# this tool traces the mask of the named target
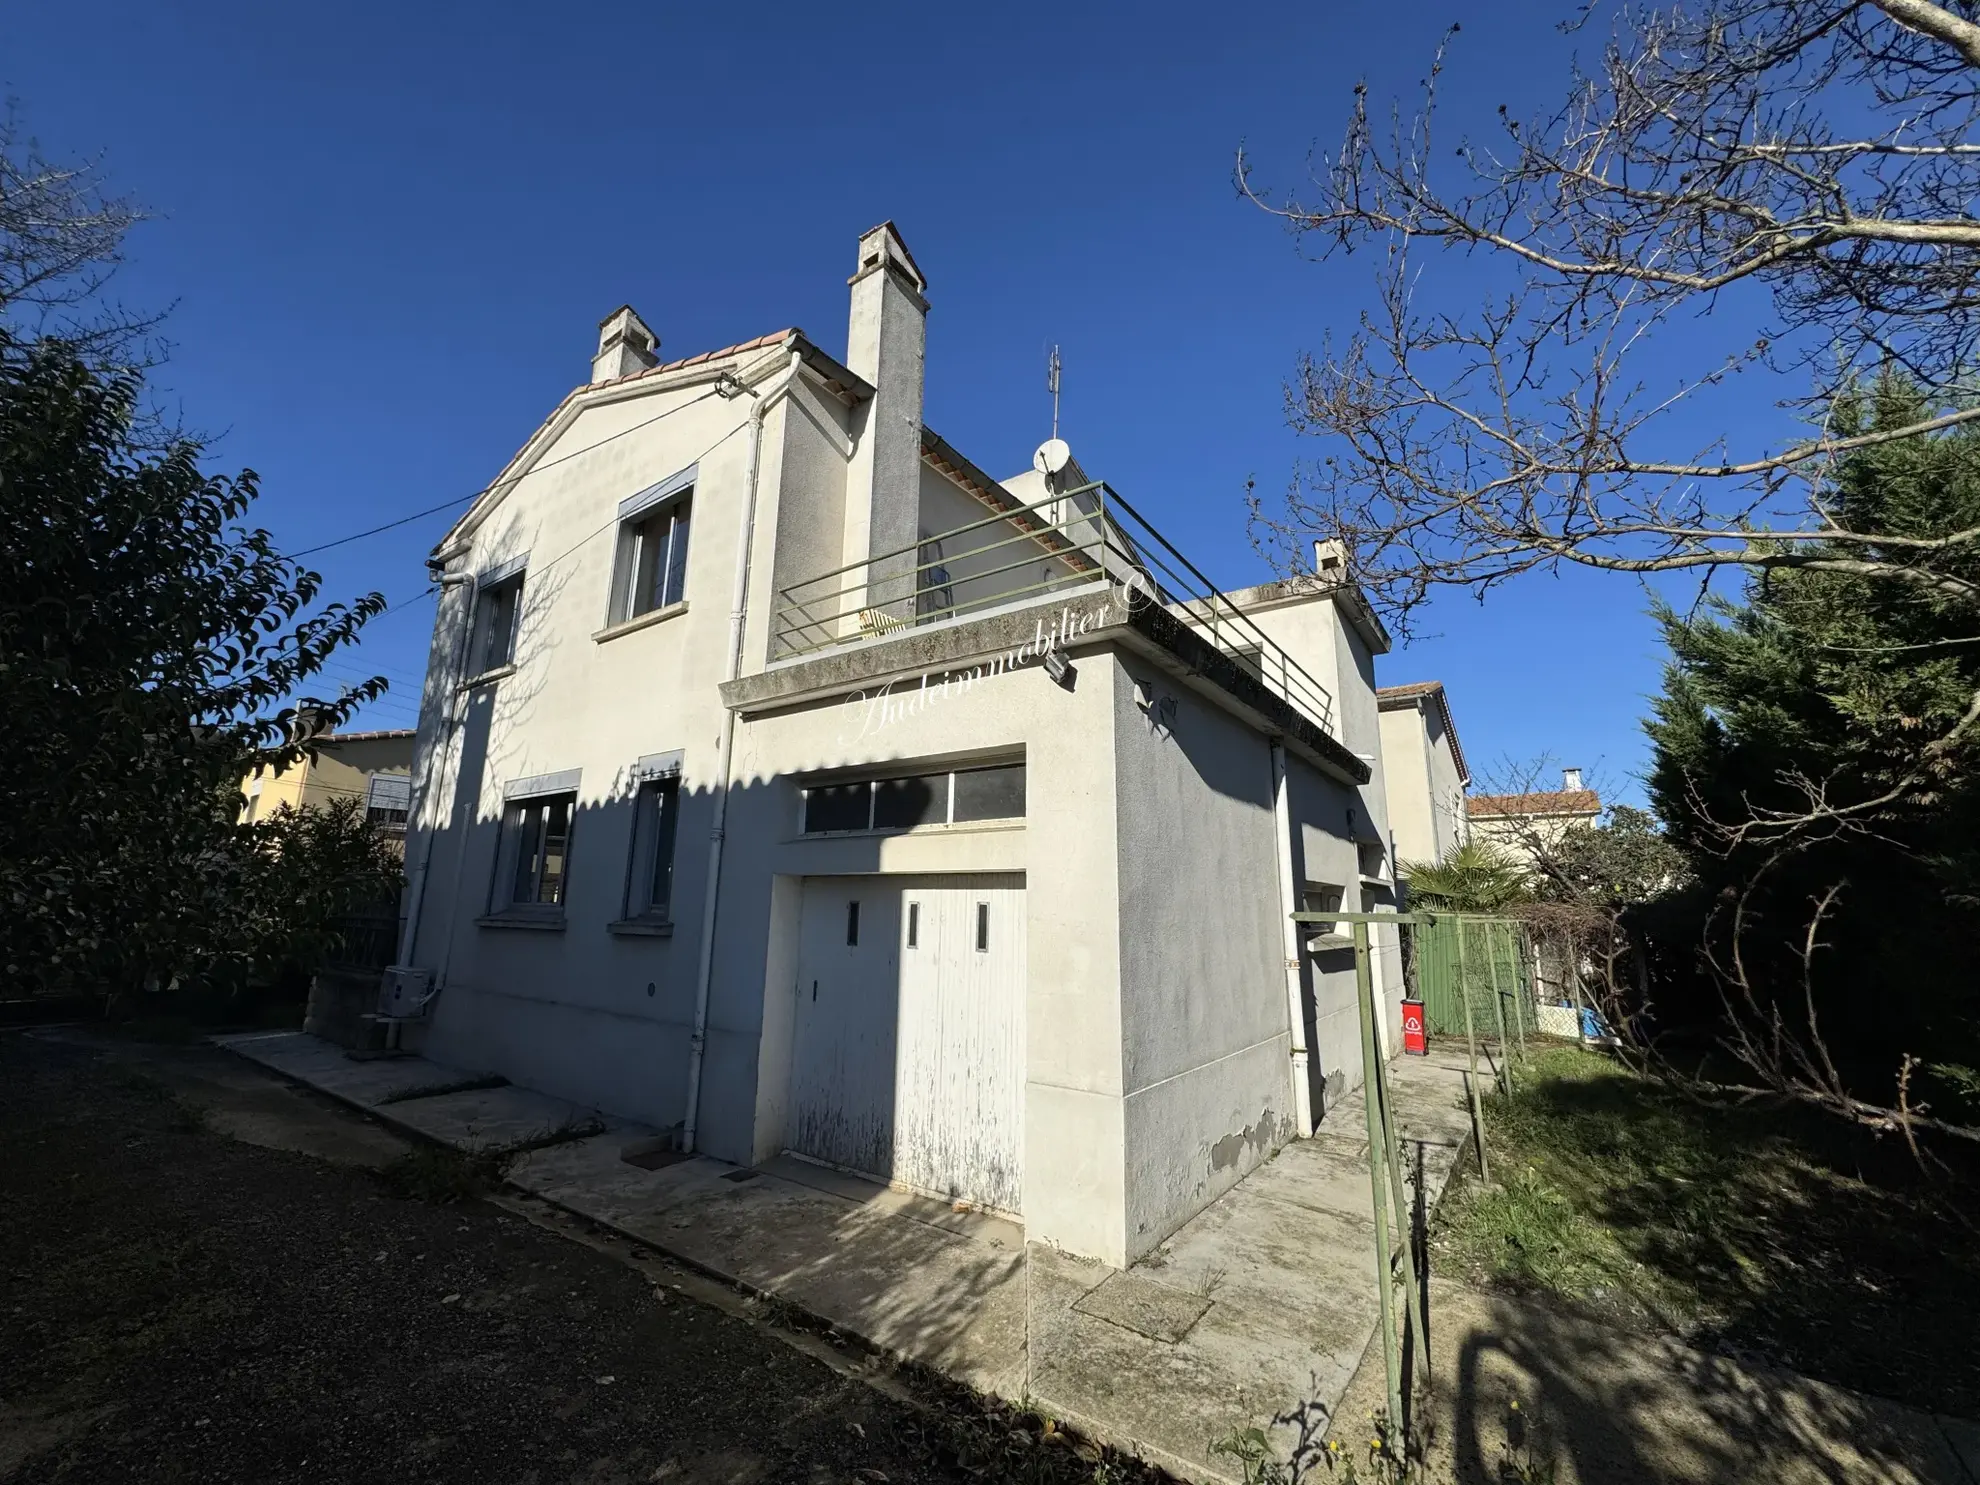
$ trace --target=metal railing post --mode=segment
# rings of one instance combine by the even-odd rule
[[[1498,1037],[1498,1061],[1499,1081],[1503,1092],[1509,1095],[1512,1090],[1512,1080],[1503,991],[1500,981],[1498,954],[1493,931],[1500,925],[1487,924],[1487,947],[1490,978]]]
[[[1392,1259],[1388,1228],[1389,1198],[1385,1188],[1388,1163],[1382,1148],[1385,1143],[1378,1108],[1379,1049],[1373,1013],[1372,973],[1368,955],[1367,923],[1356,921],[1352,927],[1356,961],[1357,997],[1364,1067],[1364,1102],[1375,1236],[1379,1310],[1384,1350],[1390,1428],[1400,1431],[1402,1424],[1401,1358],[1395,1318]]]
[[[1394,1109],[1385,1057],[1381,1056],[1378,1036],[1373,1070],[1374,1090],[1379,1097],[1379,1119],[1406,1286],[1407,1314],[1414,1335],[1417,1370],[1426,1393],[1430,1379],[1426,1320],[1417,1262],[1412,1204],[1406,1193],[1400,1167],[1399,1132],[1394,1122]],[[1359,920],[1352,925],[1357,961],[1357,987],[1359,995],[1365,977],[1371,1019],[1380,1012],[1373,1004],[1370,929],[1367,923]]]
[[[1530,976],[1524,976],[1524,936],[1519,930],[1513,930],[1512,956],[1513,1002],[1521,1065],[1526,1067],[1529,1057],[1526,1035],[1525,1003],[1530,985]]]
[[[1490,1180],[1477,1075],[1477,1048],[1472,1004],[1469,991],[1466,949],[1466,922],[1461,917],[1456,920],[1458,935],[1458,978],[1460,998],[1463,1003],[1469,1059],[1469,1071],[1467,1082],[1481,1180]]]

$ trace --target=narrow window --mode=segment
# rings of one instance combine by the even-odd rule
[[[1322,913],[1342,910],[1345,894],[1344,886],[1307,881],[1302,892],[1302,906],[1304,911],[1311,913]],[[1343,932],[1343,925],[1337,921],[1305,925],[1312,934],[1323,937],[1340,936]]]
[[[976,949],[980,952],[987,952],[989,945],[989,933],[990,905],[986,902],[977,902],[976,907]]]
[[[918,947],[918,928],[919,906],[918,902],[909,902],[908,907],[906,934],[906,947],[911,948]]]
[[[679,776],[674,775],[650,780],[641,786],[636,802],[633,857],[626,908],[627,917],[669,918],[679,809]]]
[[[476,632],[472,639],[473,673],[480,674],[500,668],[513,660],[523,586],[523,574],[518,574],[481,589],[477,596],[475,621]]]
[[[859,930],[859,913],[860,905],[858,900],[853,900],[848,903],[846,939],[847,946],[857,946]]]

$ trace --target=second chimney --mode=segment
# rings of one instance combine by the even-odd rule
[[[1578,768],[1564,768],[1562,774],[1563,788],[1564,792],[1578,792],[1584,788],[1582,770]]]
[[[864,607],[884,609],[900,618],[913,617],[915,546],[919,533],[919,503],[927,283],[891,220],[865,232],[858,241],[858,268],[851,279],[847,366],[877,389],[855,421],[855,445],[846,484],[845,556],[849,562],[898,553],[867,565]]]
[[[638,372],[657,364],[659,339],[630,306],[624,305],[600,322],[597,352],[594,357],[591,380],[593,385]]]

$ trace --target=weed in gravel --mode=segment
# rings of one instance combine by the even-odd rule
[[[590,1138],[605,1132],[605,1123],[595,1115],[577,1115],[573,1114],[558,1125],[550,1126],[502,1146],[500,1152],[503,1156],[510,1157],[538,1150]]]
[[[171,1089],[164,1081],[148,1070],[133,1066],[117,1066],[109,1075],[113,1084],[120,1089],[155,1103],[163,1103],[171,1097]]]
[[[1171,1478],[1140,1460],[1094,1442],[1061,1425],[1032,1403],[1019,1408],[979,1393],[932,1370],[910,1363],[899,1369],[929,1410],[918,1441],[930,1460],[970,1478],[1019,1485],[1151,1485]]]
[[[448,1147],[424,1145],[414,1147],[380,1168],[376,1174],[387,1190],[400,1197],[443,1205],[478,1199],[500,1186],[509,1155],[504,1151],[464,1151]]]

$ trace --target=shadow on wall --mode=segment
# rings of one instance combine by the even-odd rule
[[[791,844],[800,798],[790,779],[741,782],[729,789],[716,954],[712,968],[697,1145],[711,1155],[750,1165],[788,1148],[833,1165],[996,1210],[1020,1210],[1026,927],[1021,873],[952,877],[879,873],[886,837],[847,834]],[[446,972],[425,1049],[438,1059],[660,1128],[684,1119],[716,796],[711,788],[679,788],[676,775],[642,776],[628,763],[594,800],[588,775],[570,792],[504,800],[502,779],[467,791],[434,845],[434,869],[416,962]],[[498,704],[485,687],[470,698],[461,747],[470,780],[482,774]],[[806,875],[787,874],[797,852]]]

